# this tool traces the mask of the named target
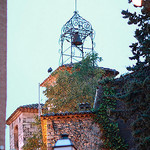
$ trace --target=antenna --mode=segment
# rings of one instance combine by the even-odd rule
[[[75,0],[75,12],[77,12],[77,0]]]

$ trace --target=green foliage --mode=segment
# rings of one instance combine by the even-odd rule
[[[107,149],[116,150],[126,150],[127,148],[127,144],[126,146],[124,142],[121,138],[119,134],[119,130],[118,125],[116,122],[112,122],[109,118],[108,113],[108,108],[114,110],[116,105],[116,100],[113,98],[111,97],[115,96],[115,91],[113,87],[108,84],[113,82],[113,79],[107,77],[107,78],[104,79],[100,81],[100,84],[103,85],[103,97],[100,101],[100,105],[98,110],[96,110],[96,114],[95,121],[99,123],[101,128],[103,131],[102,140],[103,138],[103,145],[102,147]]]
[[[121,91],[121,93],[119,97],[121,99],[124,101],[127,107],[131,112],[128,117],[130,119],[133,115],[135,119],[131,126],[132,128],[133,135],[135,139],[137,149],[142,150],[148,149],[150,148],[150,147],[146,147],[148,141],[144,139],[149,137],[150,130],[149,125],[150,127],[150,102],[149,104],[150,98],[150,72],[149,67],[147,67],[142,70],[137,71],[127,76],[125,80],[127,80],[126,81]],[[146,143],[144,144],[144,140]],[[145,144],[144,148],[143,147]]]
[[[45,105],[45,107],[50,104],[54,104],[52,105],[56,107],[51,108],[52,113],[53,112],[66,111],[77,111],[78,109],[78,104],[84,102],[88,102],[93,105],[93,101],[94,99],[96,86],[98,85],[98,79],[105,73],[97,66],[96,62],[101,60],[98,56],[98,55],[94,53],[95,54],[89,54],[80,62],[74,65],[71,71],[71,72],[64,70],[57,71],[54,75],[58,75],[56,80],[56,84],[53,86],[48,86],[44,92],[48,100]]]
[[[134,37],[137,39],[137,43],[131,43],[133,44],[129,46],[131,47],[133,56],[129,58],[136,61],[136,64],[127,68],[129,71],[133,71],[134,72],[129,75],[128,75],[124,78],[125,83],[121,91],[120,97],[118,98],[123,99],[127,107],[131,112],[128,117],[134,116],[135,120],[132,125],[132,130],[134,138],[135,136],[136,148],[140,150],[150,149],[150,140],[149,136],[150,130],[149,126],[150,124],[150,102],[149,104],[150,98],[150,26],[149,22],[150,18],[150,11],[146,10],[146,6],[142,9],[140,14],[135,13],[137,12],[132,13],[127,10],[128,11],[122,11],[123,17],[124,18],[128,18],[128,24],[130,25],[132,24],[137,25],[137,29],[136,29]]]
[[[30,137],[28,138],[26,143],[23,147],[23,150],[33,150],[37,149],[41,150],[45,150],[47,149],[45,144],[43,142],[42,133],[41,122],[39,118],[37,117],[35,117],[35,122],[33,122],[33,125],[38,129],[33,133],[32,137]]]
[[[123,18],[128,18],[128,24],[130,25],[132,24],[137,25],[137,29],[136,29],[134,37],[137,39],[137,42],[130,45],[130,47],[132,50],[132,52],[133,56],[129,58],[132,60],[136,60],[136,65],[127,68],[130,72],[131,70],[133,71],[141,69],[146,66],[149,66],[150,62],[150,26],[149,22],[150,18],[150,10],[149,12],[141,11],[141,14],[137,14],[136,12],[132,13],[127,10],[122,10]]]

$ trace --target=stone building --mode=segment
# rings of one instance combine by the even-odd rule
[[[50,113],[41,115],[42,130],[43,138],[44,143],[46,143],[48,150],[51,150],[57,140],[60,139],[61,135],[65,133],[69,135],[69,137],[74,145],[78,150],[99,150],[102,144],[101,138],[102,132],[98,124],[93,121],[94,114],[90,111],[86,104],[81,104],[82,110],[75,112],[70,112]],[[62,64],[47,78],[39,86],[44,87],[51,85],[55,85],[58,76],[57,71],[62,70],[71,72],[71,70],[76,62],[81,62],[78,60],[82,60],[87,51],[93,53],[94,49],[94,44],[93,40],[94,34],[91,24],[80,16],[77,11],[75,11],[73,17],[64,25],[62,29],[61,40],[61,54]],[[30,137],[35,129],[32,127],[32,123],[34,120],[34,116],[38,114],[38,109],[37,105],[27,105],[25,106],[21,106],[7,119],[7,123],[10,128],[10,149],[14,149],[21,150],[26,141],[27,137]],[[100,67],[98,68],[105,72],[103,78],[107,76],[115,76],[119,73],[117,71],[112,69]],[[83,47],[86,38],[91,38],[91,47]],[[70,47],[66,49],[65,41],[69,43]],[[74,50],[79,53],[74,54]],[[67,53],[69,49],[70,51],[71,52]],[[70,62],[67,65],[66,62]],[[52,70],[50,68],[50,73]]]
[[[7,84],[7,0],[0,0],[0,136],[0,146],[4,148],[5,146],[5,128],[6,110],[6,106]]]
[[[70,139],[74,145],[78,150],[100,150],[102,145],[102,141],[101,138],[102,132],[99,125],[93,121],[94,114],[90,111],[90,105],[86,103],[84,104],[80,104],[79,106],[79,110],[81,111],[75,112],[71,112],[49,113],[41,115],[42,131],[43,136],[43,140],[46,145],[48,150],[52,150],[53,147],[58,139],[60,139],[62,134],[68,134]],[[63,71],[63,70],[71,72],[71,70],[73,66],[73,64],[67,64],[57,68],[51,75],[42,82],[40,86],[44,87],[52,85],[52,86],[56,83],[57,75],[58,74],[54,73],[60,70]],[[107,76],[116,76],[119,72],[113,69],[105,68],[101,67],[101,68],[105,73],[103,77],[104,78]]]
[[[38,104],[33,104],[29,105],[24,105],[17,108],[11,115],[8,119],[7,118],[6,124],[9,125],[10,135],[10,150],[14,149],[18,150],[22,150],[22,146],[26,143],[27,138],[32,136],[34,131],[36,130],[36,127],[31,123],[35,122],[35,116],[39,115],[38,114]]]
[[[48,76],[40,85],[41,87],[45,87],[50,85],[54,85],[58,76],[56,73],[58,71],[66,71],[70,72],[73,66],[73,64],[70,64],[66,65],[60,66],[54,71],[53,72],[53,73]]]
[[[74,113],[70,112],[60,113],[52,113],[41,115],[42,128],[43,140],[47,145],[49,150],[51,150],[55,143],[60,138],[62,133],[67,133],[75,146],[80,150],[81,149],[85,149],[89,150],[93,149],[98,150],[102,143],[100,139],[101,131],[98,125],[99,124],[93,123],[92,119],[93,115],[89,110],[90,106],[87,104],[81,104],[80,107],[80,111]],[[28,137],[31,137],[36,129],[31,123],[35,121],[34,117],[38,115],[38,104],[33,104],[29,105],[26,105],[18,107],[11,115],[7,120],[5,124],[9,125],[10,133],[10,150],[14,149],[21,150],[22,150],[22,146],[25,144]],[[59,67],[54,71],[54,75],[49,75],[49,77],[45,79],[41,85],[42,87],[46,87],[48,85],[54,85],[57,77],[56,71],[61,70],[66,70],[70,72],[73,66],[72,65],[64,65]],[[107,76],[112,76],[118,74],[118,72],[114,70],[106,68],[100,68],[106,71]]]
[[[89,111],[82,111],[73,113],[66,112],[64,113],[53,113],[45,114],[41,116],[42,127],[43,139],[44,143],[46,143],[47,147],[48,150],[52,150],[52,148],[58,139],[60,139],[62,134],[68,134],[69,136],[69,138],[72,142],[76,149],[81,150],[99,150],[102,144],[101,137],[100,137],[102,133],[98,124],[94,123],[92,118],[93,114]]]
[[[49,85],[54,85],[56,81],[58,75],[55,73],[58,71],[66,71],[71,72],[71,68],[72,69],[74,64],[67,64],[60,66],[54,71],[53,72],[53,73],[48,76],[40,85],[42,87],[51,86]],[[101,67],[99,67],[101,70],[105,72],[104,76],[103,77],[109,76],[110,77],[114,77],[118,75],[120,73],[114,69],[107,68]]]

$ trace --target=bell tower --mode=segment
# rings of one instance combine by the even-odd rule
[[[62,65],[66,64],[70,64],[81,61],[86,53],[92,53],[94,50],[94,41],[93,43],[94,35],[94,31],[91,24],[86,20],[80,16],[77,10],[77,1],[75,0],[75,9],[74,14],[69,21],[67,21],[65,25],[62,27],[60,40],[61,44],[61,53],[60,64]],[[87,45],[84,43],[88,43]]]

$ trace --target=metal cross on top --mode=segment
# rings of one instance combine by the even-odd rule
[[[77,12],[77,0],[75,0],[75,12]]]

